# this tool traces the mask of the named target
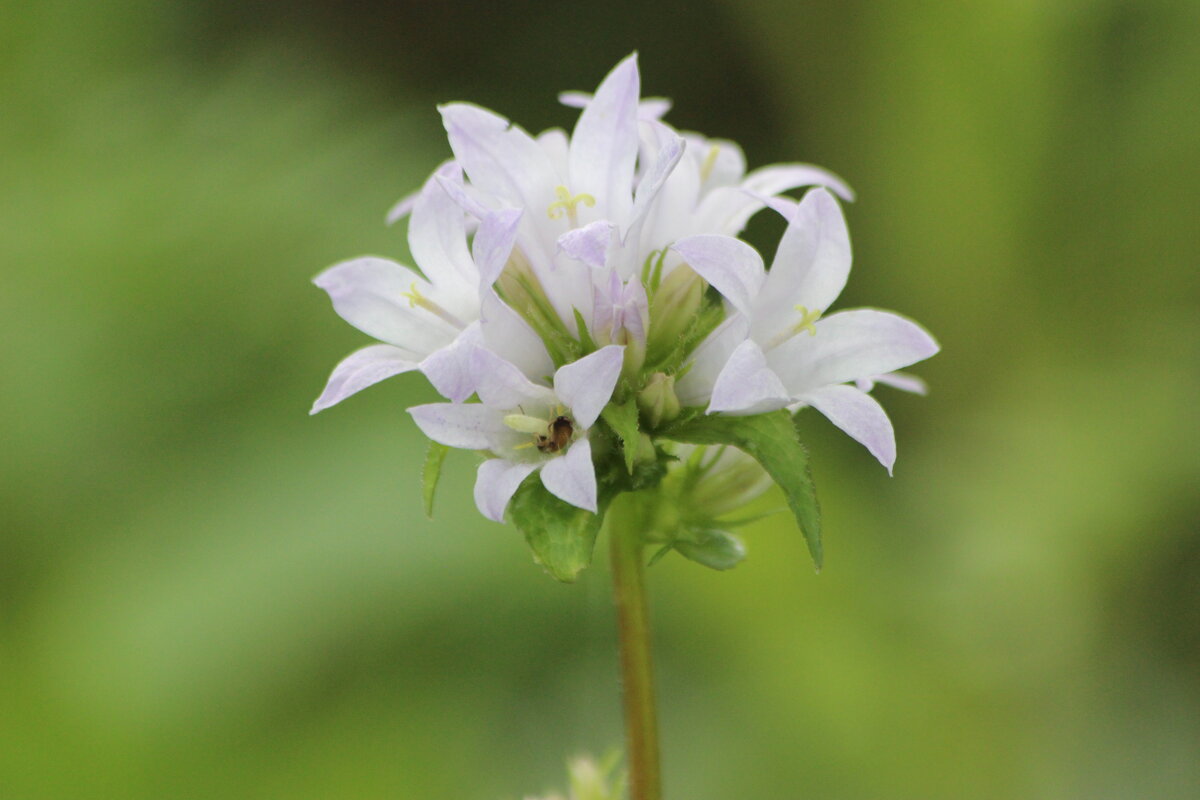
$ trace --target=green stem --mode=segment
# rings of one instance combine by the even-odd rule
[[[624,495],[615,501],[609,511],[607,521],[618,629],[629,773],[630,800],[661,800],[660,762],[650,645],[650,634],[643,565],[643,546],[638,526],[643,521],[642,508],[632,495]]]

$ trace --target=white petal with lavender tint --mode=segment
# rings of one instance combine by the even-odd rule
[[[588,193],[595,198],[596,204],[591,213],[598,218],[622,220],[627,218],[632,200],[631,190],[637,151],[638,98],[640,87],[636,53],[621,61],[602,82],[594,96],[581,113],[571,138],[569,158],[571,194]]]
[[[365,257],[341,263],[329,268],[314,278],[313,283],[328,293],[338,314],[353,326],[379,340],[401,347],[423,356],[453,341],[461,329],[421,307],[413,307],[405,296],[415,288],[426,293],[432,288],[427,282],[411,270],[389,260],[372,257]]]
[[[676,393],[683,406],[698,406],[707,405],[717,378],[739,344],[746,340],[749,324],[744,316],[737,314],[723,321],[695,350],[686,373],[676,382]]]
[[[494,290],[486,289],[482,295],[480,325],[485,346],[503,359],[513,364],[527,377],[536,382],[548,382],[554,371],[554,366],[542,340],[522,317],[498,297]]]
[[[584,438],[572,443],[564,455],[551,459],[542,468],[540,477],[546,489],[559,498],[575,506],[595,513],[597,509],[597,485],[594,466],[592,462],[590,443]]]
[[[431,439],[447,446],[464,449],[481,450],[490,449],[497,438],[505,435],[502,413],[481,404],[436,403],[417,406],[407,409],[423,433]]]
[[[411,353],[391,345],[377,344],[360,349],[344,359],[336,366],[319,398],[313,404],[309,414],[314,414],[339,402],[357,392],[389,377],[415,369],[417,364]]]
[[[594,268],[604,267],[608,260],[608,254],[613,243],[614,224],[606,220],[597,220],[582,227],[573,229],[557,238],[557,246],[559,251]]]
[[[427,278],[435,285],[473,288],[477,281],[477,271],[466,245],[466,229],[463,209],[447,193],[438,181],[439,176],[451,177],[457,173],[457,167],[451,164],[441,166],[423,186],[414,204],[408,231],[408,242],[413,258]]]
[[[390,226],[411,213],[414,206],[419,195],[419,190],[403,197],[393,205],[386,215],[386,224]]]
[[[482,220],[473,240],[472,253],[482,287],[490,287],[498,278],[509,258],[517,235],[517,230],[523,213],[522,209],[506,208],[489,213]]]
[[[727,236],[712,234],[702,234],[681,239],[670,248],[680,254],[693,270],[712,285],[742,313],[749,314],[754,300],[763,286],[766,274],[761,257],[751,246],[740,240]]]
[[[525,478],[537,468],[537,463],[516,462],[495,458],[483,462],[478,469],[476,482],[474,488],[474,499],[481,513],[490,520],[503,523],[505,510],[510,500]]]
[[[685,141],[664,126],[660,126],[659,140],[661,144],[654,161],[638,184],[628,220],[622,227],[622,241],[627,242],[632,234],[637,243],[637,234],[645,220],[646,213],[683,156],[686,145]]]
[[[798,206],[794,209],[761,292],[755,303],[751,336],[765,344],[785,335],[797,320],[797,306],[803,305],[809,311],[822,312],[831,305],[843,289],[850,271],[851,259],[849,236],[840,208],[830,193],[823,189],[814,189],[809,192]]]
[[[576,427],[582,429],[590,428],[610,399],[617,383],[623,362],[624,346],[609,345],[572,363],[559,368],[554,377],[554,390],[559,400],[570,408]]]
[[[803,395],[798,399],[819,411],[838,427],[867,448],[892,475],[896,454],[896,446],[893,427],[883,408],[872,397],[856,388],[845,385],[836,385],[822,388]]]
[[[928,358],[938,351],[938,345],[929,334],[916,323],[892,313],[868,309],[838,312],[815,323],[816,335],[798,334],[768,353],[769,363],[792,393],[797,396],[825,386],[890,372]]]
[[[463,402],[475,392],[475,373],[473,367],[473,351],[483,343],[479,322],[475,322],[466,328],[453,343],[434,352],[421,362],[420,369],[437,391],[452,402]]]
[[[638,104],[638,119],[644,121],[658,121],[669,111],[672,105],[671,101],[665,98],[652,97],[641,99]],[[580,91],[564,91],[559,94],[558,99],[563,106],[583,109],[591,102],[593,94]]]
[[[770,369],[761,348],[753,340],[745,340],[735,349],[715,382],[707,413],[723,412],[730,415],[745,415],[763,413],[786,407],[790,401],[789,393],[773,370]]]
[[[472,356],[472,366],[476,379],[476,390],[482,403],[494,408],[509,411],[524,407],[525,412],[531,414],[540,413],[554,403],[554,394],[549,388],[533,384],[517,367],[493,353],[482,348],[476,348]]]
[[[475,186],[514,206],[533,209],[546,208],[554,198],[547,195],[561,181],[548,156],[538,143],[522,129],[503,117],[480,107],[465,103],[452,103],[439,107],[455,158]]]

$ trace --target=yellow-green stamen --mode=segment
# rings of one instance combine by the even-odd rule
[[[560,185],[555,188],[556,201],[549,206],[547,214],[552,219],[559,219],[566,213],[573,226],[577,224],[577,206],[580,202],[589,207],[593,207],[596,202],[594,196],[584,193],[572,195],[567,187]]]
[[[702,181],[707,180],[711,173],[716,163],[720,150],[719,145],[713,144],[707,152],[700,168],[700,176]]]
[[[402,296],[408,299],[410,308],[420,307],[436,315],[455,327],[463,330],[467,326],[455,316],[428,298],[421,294],[416,282],[412,282],[409,292],[402,293]]]

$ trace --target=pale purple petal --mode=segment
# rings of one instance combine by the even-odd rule
[[[474,492],[475,501],[481,513],[490,520],[503,523],[505,510],[510,500],[526,477],[536,469],[539,464],[526,462],[514,462],[498,458],[485,460],[478,469]]]
[[[632,233],[632,241],[636,243],[648,210],[662,188],[680,161],[686,145],[685,141],[664,126],[658,126],[663,129],[658,139],[664,143],[659,149],[652,165],[639,182],[628,221],[622,227],[622,242],[628,242]]]
[[[421,192],[417,191],[403,197],[393,205],[386,215],[386,224],[390,226],[411,213]]]
[[[553,201],[552,191],[561,181],[545,151],[529,134],[503,117],[480,107],[464,103],[452,103],[439,107],[455,158],[465,171],[473,185],[516,207],[544,209]]]
[[[554,377],[554,390],[559,400],[570,408],[576,427],[586,430],[591,427],[611,397],[621,372],[623,362],[624,346],[609,345],[572,363],[559,368]]]
[[[638,104],[638,118],[643,121],[656,121],[661,119],[670,109],[672,105],[671,100],[664,98],[653,97],[642,99]],[[563,106],[583,109],[591,102],[593,94],[580,91],[564,91],[559,94],[558,99]]]
[[[521,209],[507,208],[492,212],[483,217],[474,239],[472,248],[474,260],[483,287],[490,287],[498,278],[509,258],[517,235],[517,230],[523,213]]]
[[[353,326],[377,339],[403,348],[422,357],[451,342],[461,329],[421,307],[413,307],[405,295],[415,288],[425,293],[432,287],[412,270],[388,260],[374,257],[364,257],[335,265],[318,275],[312,282],[329,294],[336,312]]]
[[[820,186],[828,188],[847,201],[854,202],[855,196],[853,191],[840,177],[825,169],[807,164],[780,164],[759,168],[748,174],[742,184],[744,188],[765,195],[772,195],[803,186]]]
[[[816,322],[816,336],[801,332],[769,352],[769,362],[793,395],[800,395],[822,387],[890,372],[928,358],[938,352],[938,345],[928,333],[916,323],[893,313],[869,309],[860,309],[835,313]]]
[[[822,312],[833,303],[846,283],[851,267],[851,254],[849,236],[840,208],[831,194],[824,189],[813,189],[795,209],[778,247],[775,258],[754,308],[754,323],[751,335],[759,341],[769,342],[795,324],[798,304],[811,311]]]
[[[613,243],[614,224],[606,220],[597,220],[582,227],[573,229],[558,237],[557,244],[558,250],[571,257],[579,260],[594,268],[601,268],[607,263],[608,253]]]
[[[483,292],[480,323],[484,342],[487,348],[515,366],[527,377],[538,382],[549,381],[554,371],[554,366],[542,340],[522,317],[498,297],[494,290],[489,289]]]
[[[592,462],[590,443],[585,437],[571,444],[565,454],[549,461],[542,468],[540,476],[543,484],[549,492],[572,505],[595,513],[597,509],[597,485],[594,466]]]
[[[746,340],[735,349],[715,382],[707,413],[721,412],[732,415],[746,415],[762,413],[786,407],[791,402],[789,394],[777,375],[770,368],[760,347],[753,340]]]
[[[766,275],[761,256],[749,245],[733,237],[714,234],[701,234],[683,239],[675,243],[671,249],[679,253],[693,270],[712,285],[742,313],[749,314],[754,299],[762,287]]]
[[[744,315],[736,314],[723,321],[696,349],[686,373],[676,381],[676,393],[683,406],[696,406],[707,405],[717,378],[733,352],[748,337],[749,323]]]
[[[922,379],[909,373],[897,372],[890,373],[857,380],[856,385],[862,391],[871,391],[877,383],[923,396],[928,394],[928,384]]]
[[[479,197],[479,193],[472,187],[466,187],[461,178],[461,173],[452,178],[438,173],[435,178],[449,196],[468,214],[476,220],[481,220],[491,213],[492,208]]]
[[[590,212],[594,218],[621,220],[627,219],[632,201],[632,184],[638,144],[637,128],[638,98],[640,87],[636,53],[620,62],[601,83],[595,95],[581,113],[571,138],[569,159],[570,169],[570,192],[575,193],[588,193],[594,196],[597,205]]]
[[[425,276],[436,285],[466,286],[472,288],[477,281],[477,271],[467,250],[464,211],[442,187],[438,177],[451,178],[459,173],[457,166],[451,162],[439,168],[424,185],[415,200],[408,232],[408,243],[414,259]]]
[[[388,344],[377,344],[360,349],[344,359],[336,366],[319,398],[313,404],[310,414],[314,414],[337,403],[365,388],[394,375],[415,369],[417,365],[411,353]]]
[[[503,414],[495,409],[480,404],[436,403],[417,406],[407,409],[422,432],[431,439],[447,446],[464,449],[479,450],[490,449],[498,438],[506,435],[506,429],[503,424]]]
[[[476,347],[472,357],[472,369],[476,375],[476,390],[482,403],[507,412],[526,406],[525,413],[534,413],[535,408],[540,411],[554,402],[554,393],[545,387],[535,385],[514,365],[489,350]]]
[[[476,322],[466,328],[451,345],[434,352],[421,362],[420,369],[437,391],[446,398],[457,403],[465,400],[475,392],[475,376],[472,359],[474,349],[482,345],[482,336],[480,332],[480,323]]]
[[[566,132],[560,128],[550,128],[537,135],[536,140],[547,154],[559,175],[566,175],[569,171],[569,138]]]
[[[819,411],[838,427],[867,448],[892,475],[896,456],[896,446],[892,424],[881,406],[872,397],[856,388],[844,384],[825,387],[803,395],[798,399]]]

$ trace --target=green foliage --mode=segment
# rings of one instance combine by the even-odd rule
[[[435,492],[441,473],[442,466],[449,447],[443,444],[431,440],[422,469],[422,491],[423,507],[426,517],[433,519],[433,507]]]
[[[626,469],[633,476],[640,436],[638,407],[635,400],[631,398],[622,403],[609,403],[602,412],[602,417],[608,424],[620,439],[623,457]]]
[[[807,452],[799,440],[790,414],[783,410],[765,414],[738,417],[734,416],[706,415],[693,409],[660,433],[666,439],[695,444],[727,444],[736,446],[757,460],[781,488],[803,534],[817,570],[821,569],[823,562],[819,508],[809,468]]]
[[[548,571],[550,575],[562,582],[573,582],[581,571],[590,564],[596,537],[600,529],[609,496],[601,495],[599,513],[593,513],[567,503],[551,494],[543,485],[539,475],[535,473],[527,477],[510,502],[506,513],[507,519],[521,531],[533,553],[534,560]]]

